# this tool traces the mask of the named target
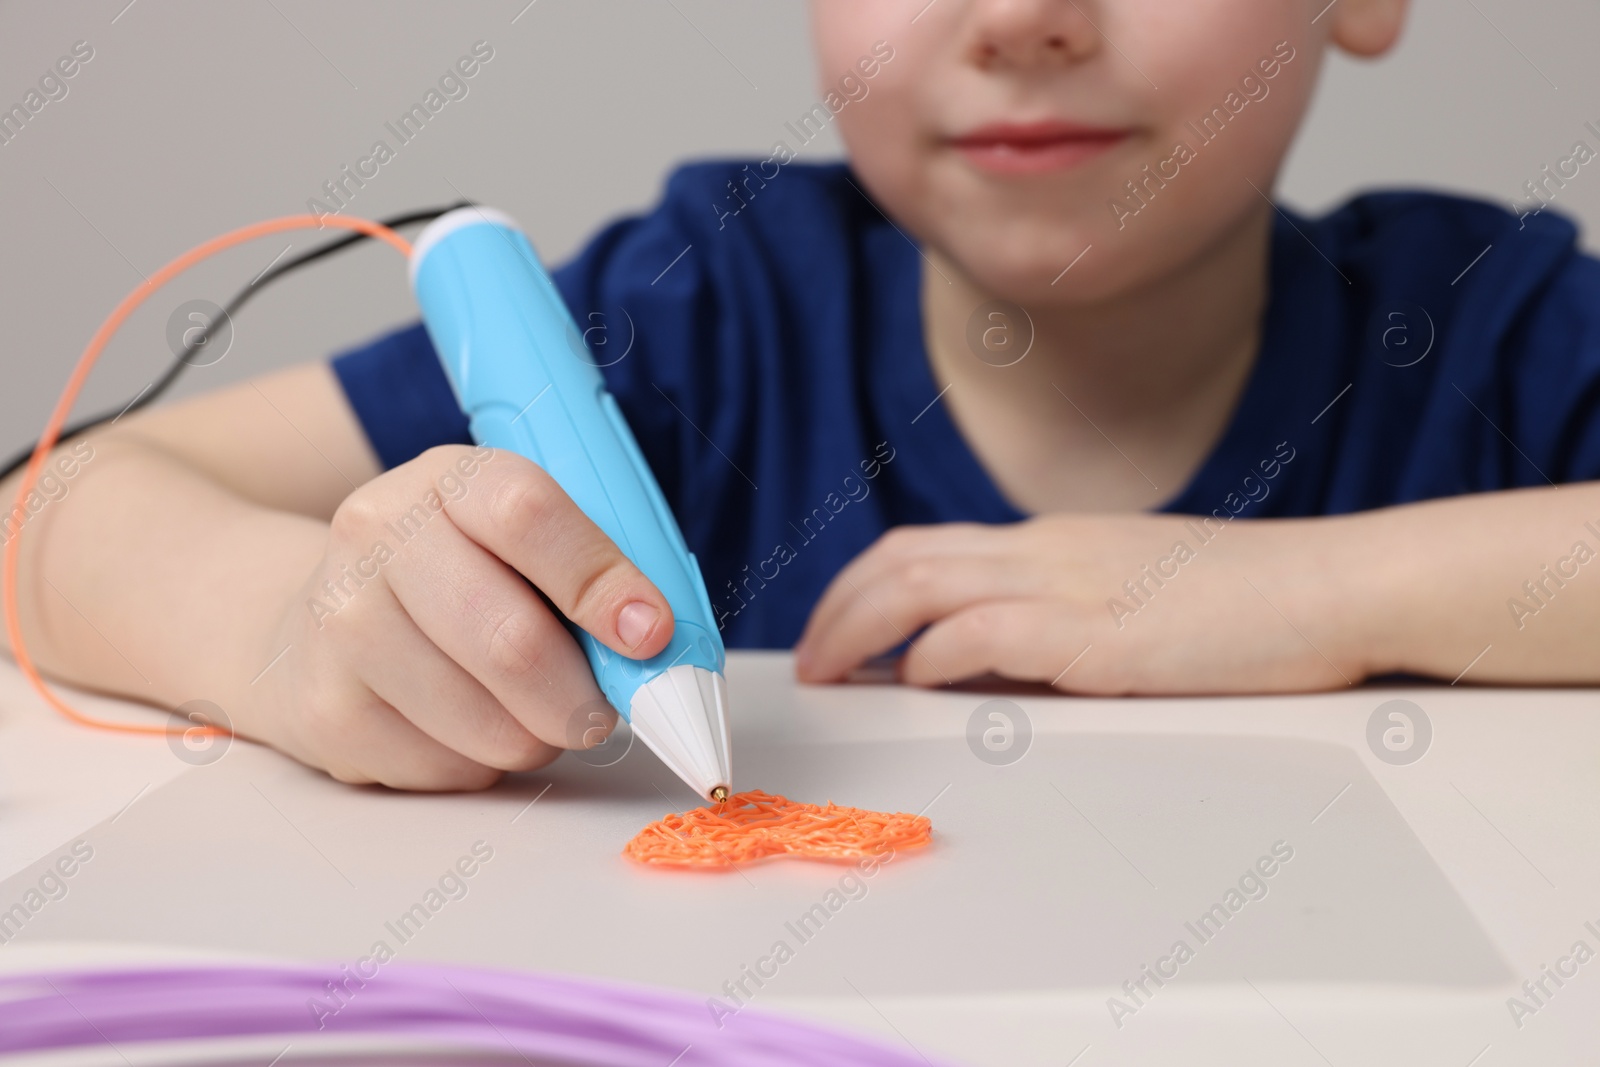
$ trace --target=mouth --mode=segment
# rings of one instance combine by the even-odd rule
[[[1134,131],[1052,121],[1025,124],[1003,123],[990,124],[951,139],[947,142],[973,165],[990,173],[1006,175],[1036,174],[1069,169],[1082,164],[1104,153],[1130,137]]]

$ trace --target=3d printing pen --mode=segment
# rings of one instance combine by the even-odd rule
[[[720,801],[731,791],[723,648],[702,577],[659,488],[560,295],[515,222],[498,211],[470,207],[449,212],[431,223],[416,239],[408,271],[426,327],[478,444],[517,452],[541,466],[667,598],[675,620],[671,642],[655,657],[639,661],[617,654],[577,627],[572,627],[603,693],[641,739],[701,796]]]

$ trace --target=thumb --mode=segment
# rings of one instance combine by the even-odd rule
[[[484,469],[488,492],[469,494],[447,506],[457,527],[526,577],[564,616],[612,650],[634,659],[650,658],[666,647],[673,630],[672,610],[665,596],[546,473],[528,460]]]

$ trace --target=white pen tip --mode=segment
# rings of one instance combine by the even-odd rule
[[[632,700],[629,717],[632,730],[662,761],[702,797],[716,800],[715,794],[731,792],[731,772],[727,723],[725,678],[720,674],[695,665],[684,664],[672,667],[637,689]]]

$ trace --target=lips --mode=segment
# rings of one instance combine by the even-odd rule
[[[972,164],[988,172],[999,174],[1034,174],[1067,169],[1081,164],[1111,149],[1131,135],[1131,130],[1089,126],[1063,122],[1050,121],[1026,124],[1004,123],[990,124],[952,139],[948,142]]]

